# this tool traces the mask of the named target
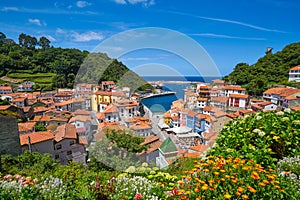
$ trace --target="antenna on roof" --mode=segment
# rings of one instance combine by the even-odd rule
[[[273,48],[271,47],[267,47],[267,49],[265,53],[267,55],[268,54],[272,54],[272,52]]]

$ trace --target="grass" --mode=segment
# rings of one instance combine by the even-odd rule
[[[56,75],[53,73],[38,73],[32,74],[28,73],[24,73],[20,72],[22,73],[14,72],[16,73],[11,73],[7,74],[8,77],[13,78],[19,78],[23,79],[32,78],[50,77],[52,78],[52,77]]]

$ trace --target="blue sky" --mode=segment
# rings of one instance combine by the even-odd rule
[[[202,46],[214,62],[222,75],[230,73],[235,65],[240,62],[252,64],[259,58],[263,56],[267,47],[273,47],[273,52],[279,51],[287,44],[299,41],[300,32],[299,19],[300,2],[289,0],[213,0],[209,1],[199,0],[108,0],[64,1],[10,0],[0,0],[0,31],[16,41],[20,33],[24,33],[38,37],[45,36],[52,41],[52,45],[58,47],[75,48],[91,51],[99,44],[117,33],[137,28],[152,27],[159,27],[177,31],[190,37]],[[119,57],[128,67],[140,73],[144,71],[141,66],[147,66],[149,72],[159,74],[159,67],[150,68],[152,64],[158,66],[166,66],[181,74],[194,75],[191,64],[185,60],[172,53],[155,49],[147,49],[128,53]],[[115,49],[119,48],[117,43]]]

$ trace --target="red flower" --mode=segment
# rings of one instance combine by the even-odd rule
[[[136,200],[140,200],[142,197],[143,196],[139,193],[138,192],[135,196]]]
[[[178,192],[176,188],[174,188],[171,192],[172,195],[178,195]]]

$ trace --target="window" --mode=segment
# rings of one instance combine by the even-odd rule
[[[75,142],[74,141],[70,141],[70,146],[75,144]]]
[[[62,145],[61,144],[57,144],[59,145],[56,145],[56,150],[62,149]]]
[[[72,151],[67,151],[67,155],[71,155],[72,153]]]
[[[55,159],[59,159],[59,154],[55,154]]]

